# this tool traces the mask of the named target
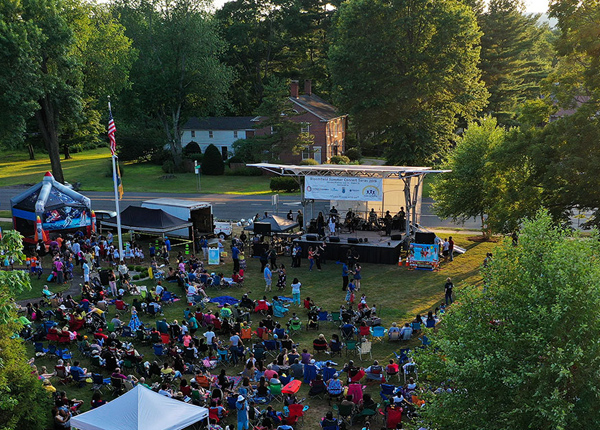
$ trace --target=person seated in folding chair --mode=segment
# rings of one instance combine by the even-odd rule
[[[327,392],[327,387],[324,382],[321,375],[317,375],[315,379],[310,382],[310,388],[308,393],[309,397],[320,396]]]
[[[232,311],[229,304],[226,303],[221,309],[219,313],[222,319],[228,319],[228,320],[232,318]]]
[[[375,360],[372,365],[365,369],[367,380],[382,382],[385,380],[384,375],[384,371],[383,367],[379,364],[377,360]]]
[[[399,364],[395,363],[393,359],[390,359],[388,364],[385,369],[387,375],[390,377],[398,375],[399,371]]]
[[[338,398],[343,392],[344,388],[342,382],[339,378],[336,372],[331,379],[326,383],[327,389],[329,396],[329,404],[332,398]]]
[[[239,304],[235,304],[232,310],[232,315],[236,322],[245,322],[249,323],[250,321],[250,313],[242,310]]]
[[[404,341],[410,340],[412,336],[413,332],[413,329],[409,323],[405,323],[401,330],[400,331],[400,339]]]
[[[327,352],[328,348],[328,343],[324,335],[325,334],[319,334],[318,338],[313,341],[313,344],[314,352]]]
[[[333,417],[333,413],[330,411],[328,412],[327,412],[325,417],[321,419],[321,426],[323,430],[332,430],[345,428],[344,423],[340,422],[340,420]]]
[[[392,335],[394,333],[400,333],[400,328],[397,327],[397,323],[395,322],[393,322],[391,326],[388,330],[388,337],[390,340],[393,336]],[[394,336],[398,336],[399,335],[394,335]]]

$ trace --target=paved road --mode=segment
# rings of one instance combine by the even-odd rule
[[[145,200],[161,197],[172,197],[186,199],[195,199],[213,203],[214,216],[218,219],[237,221],[249,218],[258,213],[262,215],[266,210],[270,213],[275,213],[275,208],[271,203],[271,195],[233,195],[192,193],[188,194],[152,193],[132,193],[126,192],[121,202],[121,210],[131,205],[138,206]],[[423,199],[421,219],[421,224],[426,227],[435,228],[463,228],[471,230],[478,230],[480,226],[475,220],[470,220],[463,225],[456,225],[450,220],[441,220],[432,212],[433,199]],[[81,192],[92,200],[92,207],[97,210],[115,210],[113,192]],[[285,215],[291,208],[295,214],[301,206],[300,197],[296,195],[290,196],[280,195],[278,214]],[[10,198],[20,193],[27,188],[0,188],[0,210],[10,210]],[[324,202],[315,202],[314,209],[315,216],[320,211],[328,211],[328,204]],[[311,215],[310,206],[307,206],[307,216]]]

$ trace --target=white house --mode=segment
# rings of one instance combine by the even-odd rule
[[[254,130],[253,128],[255,117],[217,117],[201,118],[193,117],[183,126],[182,145],[184,147],[193,142],[197,143],[203,154],[210,144],[214,144],[221,152],[225,160],[234,154],[232,144],[239,139],[245,139],[254,136]]]

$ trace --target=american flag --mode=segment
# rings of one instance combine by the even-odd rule
[[[116,128],[114,120],[110,109],[109,107],[109,112],[108,133],[108,138],[109,136],[111,154],[114,156],[116,151],[116,145],[115,134]]]

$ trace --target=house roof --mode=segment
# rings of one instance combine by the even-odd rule
[[[252,117],[248,116],[249,117],[209,117],[203,118],[191,117],[182,128],[185,130],[245,130],[253,128]]]
[[[328,121],[345,115],[341,115],[334,106],[314,94],[309,95],[305,94],[296,97],[289,97],[290,100],[309,112],[317,116],[322,120]]]

